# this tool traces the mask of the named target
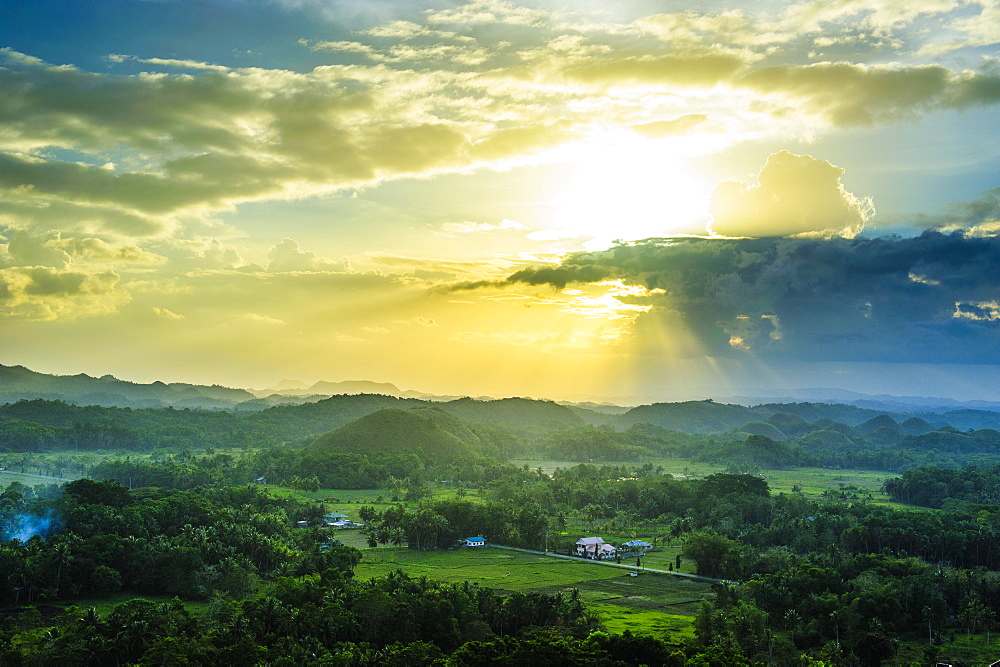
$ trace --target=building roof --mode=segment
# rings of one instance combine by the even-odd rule
[[[646,548],[654,546],[650,543],[645,541],[639,540],[634,540],[626,542],[621,546],[630,547],[642,547]]]
[[[576,543],[576,545],[599,545],[604,544],[603,538],[594,536],[592,537],[586,537],[579,539]]]
[[[468,542],[486,542],[485,538],[481,537],[469,537],[465,539]]]

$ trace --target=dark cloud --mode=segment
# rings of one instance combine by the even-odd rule
[[[659,345],[664,333],[678,337],[678,348],[714,356],[754,355],[761,358],[818,361],[1000,363],[1000,238],[995,236],[977,237],[959,232],[949,234],[928,231],[915,238],[873,238],[664,239],[571,256],[559,267],[523,270],[508,277],[507,283],[549,284],[560,289],[571,283],[617,279],[665,292],[651,297],[653,308],[636,320],[635,332],[640,344]]]
[[[972,231],[989,231],[1000,223],[1000,186],[986,191],[977,199],[971,201],[955,202],[950,205],[946,214],[940,215],[923,215],[917,216],[914,222],[918,226],[931,228],[950,227],[976,228],[985,225],[985,229]]]
[[[581,266],[574,266],[531,268],[518,271],[507,278],[507,282],[513,283],[538,284],[550,284],[560,289],[572,282],[596,282],[606,279],[610,274],[609,270],[596,265],[585,265]]]
[[[584,283],[599,282],[615,275],[615,270],[611,267],[605,267],[595,264],[585,263],[578,266],[570,264],[559,266],[533,267],[520,270],[510,275],[504,280],[485,280],[457,283],[444,288],[448,291],[472,290],[493,287],[508,287],[516,284],[537,285],[549,285],[560,290],[572,283]],[[590,257],[589,254],[582,257]]]

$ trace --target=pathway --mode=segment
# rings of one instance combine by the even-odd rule
[[[661,574],[687,578],[701,581],[714,582],[723,582],[727,581],[698,575],[667,570],[655,569],[607,561],[601,561],[559,554],[552,552],[532,550],[499,545],[491,543],[487,545],[491,547],[550,557],[566,559],[578,562],[590,563],[638,571],[639,572]]]

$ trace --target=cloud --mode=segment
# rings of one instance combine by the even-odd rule
[[[762,29],[748,16],[740,10],[732,10],[716,14],[708,12],[702,13],[689,10],[681,13],[658,14],[642,17],[633,22],[633,26],[641,32],[652,34],[662,41],[674,44],[678,43],[695,45],[717,43],[724,36],[727,43],[744,45],[769,43],[780,40],[774,31]]]
[[[418,316],[405,320],[397,320],[393,323],[424,328],[437,328],[441,326],[435,319],[422,316]]]
[[[689,114],[679,118],[667,120],[662,120],[639,124],[632,126],[632,130],[650,138],[659,138],[686,134],[708,122],[708,116],[704,114]]]
[[[991,322],[1000,321],[1000,304],[996,300],[991,302],[969,303],[956,303],[953,317],[960,319],[966,319],[976,321],[984,321]]]
[[[913,222],[920,227],[926,227],[951,230],[964,229],[967,235],[986,236],[996,236],[1000,230],[1000,186],[986,191],[978,199],[964,202],[954,202],[949,205],[947,213],[938,215],[921,214],[917,216]]]
[[[548,284],[560,289],[571,283],[590,283],[611,278],[651,290],[643,303],[652,307],[635,318],[633,343],[651,354],[683,356],[722,356],[745,355],[772,360],[952,363],[1000,363],[1000,322],[993,307],[1000,285],[1000,237],[977,237],[957,232],[946,234],[928,230],[916,238],[846,238],[678,239],[618,246],[603,252],[573,254],[559,267],[516,272],[505,281],[509,288],[519,283]],[[505,283],[490,282],[476,287],[497,287]]]
[[[647,136],[664,137],[703,131],[708,116],[721,128],[795,117],[815,131],[819,124],[851,126],[894,121],[941,109],[962,109],[1000,103],[1000,77],[988,61],[978,71],[949,69],[943,65],[871,64],[860,62],[789,62],[798,52],[779,53],[771,47],[786,44],[798,32],[849,26],[861,17],[875,30],[897,31],[925,18],[968,29],[944,3],[927,0],[909,8],[888,0],[875,2],[799,3],[780,17],[745,11],[663,13],[618,24],[493,0],[479,0],[360,30],[345,40],[301,43],[318,54],[335,51],[366,64],[324,64],[309,71],[230,67],[183,58],[109,56],[109,72],[89,72],[70,65],[53,65],[10,49],[0,49],[0,86],[5,100],[0,116],[0,216],[11,216],[15,228],[72,229],[94,236],[113,234],[146,237],[178,234],[185,217],[210,215],[248,202],[306,198],[395,179],[518,164],[591,134],[596,126],[628,128]],[[151,71],[123,75],[138,63]]]
[[[32,320],[74,319],[80,317],[113,313],[131,298],[128,292],[120,284],[120,277],[113,271],[89,273],[42,266],[0,269],[0,314],[9,318]]]
[[[487,24],[504,24],[520,26],[540,26],[548,21],[549,15],[547,11],[520,6],[501,0],[473,0],[464,4],[445,10],[427,10],[426,14],[428,22],[433,25],[464,25]]]
[[[902,118],[914,119],[922,112],[940,109],[965,109],[977,106],[996,105],[1000,100],[1000,77],[996,73],[967,71],[956,72],[939,65],[908,66],[868,65],[845,63],[818,63],[809,65],[785,65],[762,68],[748,73],[732,83],[735,87],[765,95],[774,95],[774,114],[788,113],[795,105],[800,105],[835,126],[867,126],[876,122],[897,121]]]
[[[7,250],[14,264],[20,266],[45,266],[57,268],[66,268],[72,260],[69,254],[58,246],[61,234],[57,231],[50,231],[41,235],[33,235],[23,230],[19,230],[14,232],[8,245]]]
[[[666,86],[711,86],[730,79],[747,64],[743,58],[737,55],[721,51],[703,53],[656,56],[615,53],[565,67],[561,73],[568,79],[588,84],[598,84],[604,86],[621,86],[635,84]]]
[[[875,211],[869,199],[859,198],[846,191],[839,179],[845,171],[826,161],[782,151],[771,155],[759,173],[756,185],[731,181],[720,183],[713,192],[710,210],[713,218],[709,225],[711,232],[727,236],[791,236],[799,234],[820,234],[852,237],[859,233]]]
[[[248,313],[243,315],[241,319],[251,322],[273,326],[282,326],[286,324],[283,320],[255,313]]]
[[[164,319],[173,320],[182,320],[186,318],[182,315],[178,314],[168,309],[156,307],[153,307],[153,311],[156,316]]]
[[[944,40],[930,42],[921,50],[921,54],[940,55],[961,49],[994,46],[1000,42],[1000,4],[993,0],[982,0],[971,4],[974,8],[977,4],[980,11],[978,15],[968,16],[951,21],[948,26],[953,38]],[[956,32],[959,38],[954,38]]]
[[[346,262],[336,262],[317,256],[314,252],[300,250],[299,245],[293,239],[285,238],[280,242],[272,247],[268,253],[269,262],[268,270],[272,272],[319,271],[342,271],[346,269]]]
[[[458,223],[444,223],[441,228],[447,232],[462,234],[474,234],[501,231],[525,231],[529,228],[516,221],[508,219],[504,219],[499,223],[481,223],[466,221]]]
[[[70,266],[79,267],[96,264],[127,265],[142,265],[151,266],[163,264],[166,258],[133,245],[115,245],[99,238],[67,236],[57,230],[52,230],[42,233],[35,233],[25,230],[14,230],[6,247],[7,261],[11,266],[43,266],[64,269]]]

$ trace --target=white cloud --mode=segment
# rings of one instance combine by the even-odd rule
[[[725,236],[764,236],[831,235],[852,237],[859,233],[875,211],[870,199],[860,198],[846,191],[839,179],[845,170],[807,155],[795,155],[783,150],[770,156],[758,174],[757,185],[732,181],[720,183],[712,195],[710,231]]]
[[[446,223],[441,226],[444,231],[462,234],[485,233],[499,231],[521,231],[529,229],[526,226],[516,221],[508,219],[504,219],[499,223],[480,223],[468,221],[464,221],[459,223]]]
[[[271,247],[268,255],[269,261],[268,270],[272,272],[319,271],[343,271],[346,267],[346,262],[337,262],[319,257],[311,251],[302,251],[294,240],[289,238],[284,238],[281,242]]]
[[[171,320],[182,320],[186,319],[184,316],[165,308],[153,307],[153,311],[155,315],[161,318]]]
[[[286,324],[283,320],[255,313],[247,313],[241,318],[244,320],[256,323],[272,326],[282,326]]]
[[[396,320],[394,323],[396,324],[426,328],[437,328],[441,326],[435,319],[422,316],[416,316],[412,318],[404,320]]]

